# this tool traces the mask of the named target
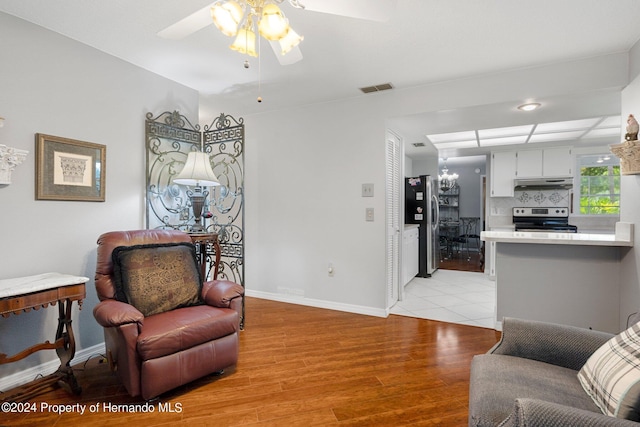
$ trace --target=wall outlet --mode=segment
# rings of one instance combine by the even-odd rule
[[[366,208],[366,221],[370,222],[374,221],[374,208]]]
[[[370,183],[366,183],[368,184],[362,184],[362,197],[373,197],[374,195],[374,184]]]

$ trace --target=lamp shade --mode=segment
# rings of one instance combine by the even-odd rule
[[[209,157],[206,153],[202,152],[190,151],[188,155],[185,165],[181,172],[173,179],[174,183],[182,185],[201,186],[215,186],[220,185],[217,178],[211,168]]]

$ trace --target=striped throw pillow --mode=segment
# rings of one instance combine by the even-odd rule
[[[583,388],[604,414],[621,418],[640,421],[640,322],[614,337],[596,351],[588,360],[578,373],[578,378]]]

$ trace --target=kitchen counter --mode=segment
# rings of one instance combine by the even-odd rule
[[[620,311],[620,261],[633,245],[633,224],[618,222],[614,233],[604,234],[497,231],[483,232],[481,239],[495,246],[496,310],[497,329],[500,329],[500,321],[507,316],[564,324],[616,333],[623,329],[627,314]]]
[[[481,240],[508,243],[522,243],[543,244],[566,245],[606,246],[623,247],[632,247],[634,239],[633,224],[618,222],[616,225],[615,232],[606,234],[568,233],[548,232],[496,231],[485,231],[481,232]]]

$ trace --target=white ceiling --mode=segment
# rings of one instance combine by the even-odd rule
[[[210,0],[0,0],[0,11],[16,16],[62,34],[197,90],[202,93],[202,103],[212,102],[246,114],[364,95],[357,88],[389,82],[399,89],[459,78],[627,51],[640,37],[640,0],[603,0],[397,0],[388,22],[376,22],[295,9],[285,2],[282,7],[293,28],[305,37],[300,47],[305,59],[287,67],[279,64],[269,46],[263,44],[260,62],[252,57],[249,70],[242,67],[246,57],[227,48],[232,41],[210,25],[179,41],[157,37],[159,31],[209,4]],[[495,105],[447,112],[448,120],[433,120],[440,112],[412,117],[396,118],[395,123],[420,135],[594,117],[619,109],[619,93],[589,94],[588,99],[554,99],[551,105],[559,110],[534,112],[526,118],[513,112],[515,105]],[[375,5],[376,0],[345,0],[362,2]],[[258,95],[265,100],[261,103],[255,102]],[[483,126],[472,124],[481,118]],[[603,114],[602,105],[611,107]]]

